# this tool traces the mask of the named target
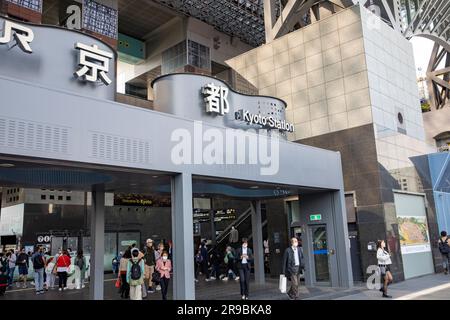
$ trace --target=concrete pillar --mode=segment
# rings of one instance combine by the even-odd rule
[[[175,300],[195,300],[194,265],[193,225],[192,190],[192,175],[188,173],[181,173],[172,178],[172,228],[173,250],[173,271],[174,275],[173,296]]]
[[[103,190],[97,190],[92,191],[92,211],[90,224],[91,244],[90,273],[90,300],[104,300],[104,253],[105,249],[104,247],[105,225],[105,194]]]
[[[348,234],[348,224],[346,211],[344,189],[332,193],[334,209],[333,210],[334,214],[333,215],[335,229],[336,245],[337,252],[340,252],[336,256],[337,260],[339,279],[339,287],[349,288],[353,287],[353,274],[351,262],[350,245],[350,240]]]
[[[209,213],[210,215],[210,219],[211,237],[212,245],[216,245],[216,236],[215,219],[215,213],[213,209],[211,209]]]
[[[252,230],[253,244],[254,258],[255,280],[256,284],[265,284],[264,259],[264,252],[263,245],[262,228],[261,205],[261,201],[257,200],[252,203],[252,217],[251,215],[252,223]]]

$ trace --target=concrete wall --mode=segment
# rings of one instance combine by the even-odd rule
[[[296,124],[296,133],[290,137],[293,141],[371,123],[372,119],[367,70],[365,61],[362,25],[358,7],[354,7],[291,33],[274,41],[228,61],[229,65],[259,89],[260,94],[274,95],[283,99],[288,102],[287,119]]]
[[[439,110],[433,109],[429,112],[423,113],[423,119],[425,130],[425,136],[427,143],[432,145],[436,145],[436,140],[435,142],[434,137],[443,132],[450,131],[449,118],[450,120],[450,106]]]

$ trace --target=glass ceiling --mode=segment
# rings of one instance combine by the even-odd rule
[[[264,15],[263,0],[154,0],[157,2],[187,15],[201,20],[213,26],[218,30],[232,36],[236,36],[243,41],[253,46],[259,46],[265,42],[265,36]]]

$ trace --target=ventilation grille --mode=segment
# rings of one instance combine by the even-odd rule
[[[36,151],[48,153],[64,154],[68,154],[69,144],[68,146],[69,128],[42,123],[16,119],[0,117],[0,146],[19,149]]]
[[[151,141],[145,140],[141,140],[127,137],[115,136],[108,134],[96,132],[92,132],[91,135],[92,146],[91,153],[91,157],[103,160],[110,160],[130,163],[149,164],[151,163]]]

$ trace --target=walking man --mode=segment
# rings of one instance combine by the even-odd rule
[[[290,279],[291,285],[290,289],[287,294],[288,294],[290,300],[295,300],[298,296],[300,276],[301,271],[303,267],[303,256],[302,252],[298,246],[298,239],[294,237],[291,240],[291,246],[286,249],[284,254],[283,261],[282,272],[286,277]]]
[[[32,257],[32,261],[34,270],[34,274],[35,286],[36,295],[43,294],[44,292],[44,271],[45,263],[43,255],[43,251],[42,247],[38,247]]]
[[[245,237],[242,240],[242,245],[237,251],[237,256],[238,266],[240,281],[240,288],[242,300],[248,300],[249,292],[250,275],[251,269],[251,263],[253,260],[253,256],[252,249],[248,247],[248,241]]]
[[[153,245],[153,240],[151,239],[147,239],[146,244],[146,250],[144,255],[145,267],[145,281],[148,282],[148,293],[154,293],[152,278],[153,274],[155,271],[156,260],[155,257],[155,251]]]
[[[13,249],[11,249],[8,256],[8,254],[7,253],[8,265],[8,288],[11,289],[12,287],[13,280],[14,276],[14,272],[16,267],[16,262],[17,258],[15,253]]]
[[[19,269],[19,279],[17,283],[17,287],[21,286],[20,285],[20,282],[23,281],[23,288],[27,288],[27,280],[29,264],[29,257],[27,253],[25,252],[25,248],[22,248],[22,249],[17,258],[16,266],[17,265]]]
[[[446,231],[442,231],[441,234],[441,238],[440,238],[438,243],[440,252],[441,252],[443,262],[444,272],[446,274],[448,274],[449,270],[450,260],[450,249],[449,238]]]

